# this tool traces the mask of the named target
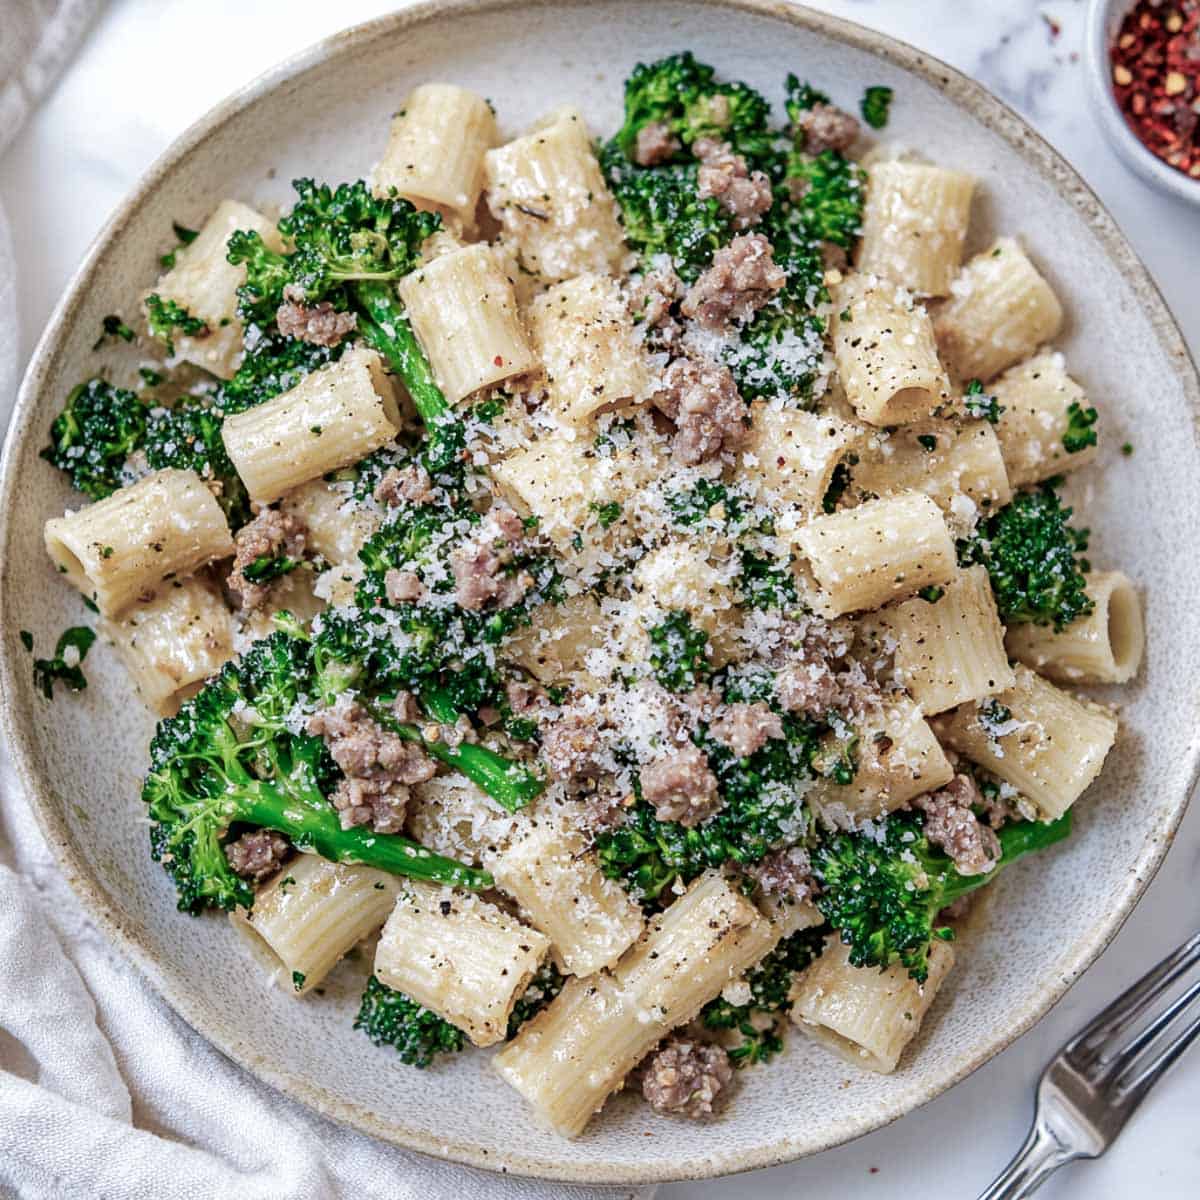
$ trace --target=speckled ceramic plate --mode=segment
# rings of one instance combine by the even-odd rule
[[[6,448],[0,504],[0,626],[5,734],[47,836],[86,907],[184,1018],[237,1062],[297,1100],[383,1139],[462,1162],[551,1178],[604,1182],[698,1177],[770,1165],[846,1141],[911,1111],[972,1071],[1042,1016],[1112,938],[1157,867],[1181,816],[1197,770],[1199,626],[1192,617],[1200,572],[1192,552],[1200,494],[1196,420],[1200,387],[1178,330],[1139,261],[1098,202],[1067,164],[1001,103],[948,67],[885,37],[802,9],[754,0],[699,2],[462,0],[428,3],[329,39],[279,67],[213,111],[165,154],[104,229],[49,323],[26,378]],[[536,1127],[520,1098],[489,1072],[487,1053],[470,1054],[425,1073],[404,1069],[350,1027],[364,964],[343,964],[324,997],[298,1002],[282,991],[269,991],[223,920],[180,916],[164,873],[149,860],[137,793],[151,721],[139,712],[111,652],[99,645],[89,659],[87,693],[49,705],[34,693],[18,629],[32,629],[41,648],[84,615],[77,596],[58,583],[41,548],[42,521],[77,501],[37,455],[69,386],[98,366],[91,349],[102,315],[130,308],[130,297],[151,282],[175,218],[195,227],[221,196],[282,203],[296,174],[352,179],[369,168],[382,147],[390,115],[411,85],[431,78],[457,81],[495,100],[505,129],[515,132],[551,105],[576,100],[602,132],[617,124],[621,80],[634,63],[685,47],[774,96],[793,69],[851,105],[869,83],[895,88],[891,135],[982,179],[972,239],[981,244],[994,230],[1019,231],[1070,311],[1064,350],[1104,413],[1105,453],[1084,484],[1096,562],[1119,565],[1148,586],[1149,655],[1142,678],[1120,694],[1124,731],[1099,784],[1078,804],[1078,834],[1067,845],[1007,873],[902,1068],[889,1078],[854,1072],[798,1036],[777,1065],[745,1073],[727,1117],[699,1126],[660,1118],[630,1097],[617,1097],[581,1138],[570,1144]],[[1137,446],[1131,459],[1117,451],[1128,436]]]

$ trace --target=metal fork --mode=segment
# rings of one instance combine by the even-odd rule
[[[1107,1150],[1154,1085],[1174,1065],[1200,1033],[1200,977],[1172,1000],[1166,993],[1200,963],[1200,936],[1198,932],[1133,985],[1062,1048],[1045,1070],[1038,1085],[1035,1118],[1029,1136],[1010,1164],[978,1200],[1020,1200],[1033,1194],[1056,1169],[1077,1158],[1097,1158]],[[1181,1020],[1190,1014],[1191,1022],[1181,1027]]]

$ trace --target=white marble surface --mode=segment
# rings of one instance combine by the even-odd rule
[[[397,6],[382,0],[341,0],[336,6],[301,0],[116,0],[61,84],[0,164],[0,197],[12,224],[19,266],[22,358],[26,358],[57,296],[105,216],[172,137],[237,85],[318,37]],[[1082,1021],[1200,924],[1200,811],[1197,806],[1184,825],[1158,879],[1109,951],[1039,1026],[950,1093],[888,1129],[803,1163],[717,1182],[666,1186],[660,1200],[746,1200],[789,1196],[970,1198],[983,1188],[1023,1137],[1030,1115],[1033,1084],[1044,1062]],[[1200,311],[1194,288],[1200,257],[1200,214],[1153,192],[1128,173],[1111,153],[1090,113],[1080,61],[1084,0],[813,0],[815,6],[898,36],[957,66],[1017,108],[1077,166],[1127,232],[1176,312],[1195,352],[1200,353]],[[1052,1200],[1190,1200],[1200,1194],[1200,1049],[1153,1096],[1108,1157],[1062,1171],[1041,1193]]]

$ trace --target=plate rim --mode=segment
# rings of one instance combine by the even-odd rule
[[[294,1075],[262,1057],[236,1028],[228,1029],[200,998],[173,982],[170,974],[107,907],[104,889],[93,878],[75,847],[48,785],[38,775],[29,710],[18,708],[18,658],[10,638],[0,638],[0,727],[26,797],[59,869],[89,917],[135,966],[169,1007],[213,1047],[258,1079],[322,1115],[401,1148],[472,1167],[561,1182],[622,1185],[705,1179],[791,1162],[854,1140],[920,1108],[964,1079],[1040,1021],[1115,938],[1162,864],[1200,776],[1200,740],[1193,739],[1180,759],[1184,791],[1147,834],[1140,856],[1131,864],[1119,902],[1013,1024],[975,1048],[944,1078],[920,1090],[916,1101],[877,1106],[836,1134],[815,1138],[784,1137],[754,1146],[668,1164],[654,1158],[633,1166],[623,1162],[549,1163],[509,1148],[493,1152],[479,1144],[398,1127],[361,1106],[332,1096],[318,1081]],[[171,171],[236,116],[271,91],[346,50],[462,14],[581,7],[588,0],[425,0],[334,33],[287,57],[226,97],[176,137],[145,171],[101,227],[55,305],[25,370],[0,456],[0,551],[11,543],[16,454],[31,434],[44,381],[62,353],[63,332],[81,303],[87,283],[146,198]],[[690,0],[697,5],[781,21],[798,30],[818,33],[877,57],[941,90],[953,104],[1005,141],[1069,203],[1133,290],[1164,354],[1175,362],[1194,430],[1200,435],[1200,377],[1184,338],[1156,283],[1100,199],[1064,157],[1002,100],[957,69],[895,37],[785,0]],[[0,631],[7,628],[8,556],[0,552]]]

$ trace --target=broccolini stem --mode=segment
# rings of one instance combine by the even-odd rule
[[[990,872],[973,876],[962,876],[955,872],[945,888],[944,903],[948,905],[961,896],[990,882],[1000,870],[1023,856],[1046,848],[1067,838],[1071,832],[1071,814],[1069,810],[1062,816],[1051,822],[1023,820],[1010,822],[999,829],[997,834],[1001,847],[1001,858]]]
[[[396,296],[393,283],[377,281],[359,281],[353,284],[353,290],[368,319],[360,322],[358,330],[402,378],[423,421],[432,428],[444,420],[451,409],[435,381],[431,367]]]
[[[533,771],[483,746],[467,742],[452,746],[441,737],[429,738],[415,725],[400,722],[383,707],[373,702],[360,700],[376,723],[407,740],[417,742],[434,758],[457,769],[509,812],[515,812],[525,807],[544,790],[544,783]],[[432,718],[440,724],[452,725],[460,715],[435,692],[428,698],[422,698]]]
[[[365,827],[341,828],[337,813],[331,805],[320,807],[299,805],[293,797],[268,782],[255,781],[247,791],[248,806],[243,818],[250,823],[282,833],[300,850],[312,850],[330,861],[361,864],[397,874],[474,890],[482,890],[493,886],[491,874],[435,854],[418,844],[398,835],[378,834]]]

